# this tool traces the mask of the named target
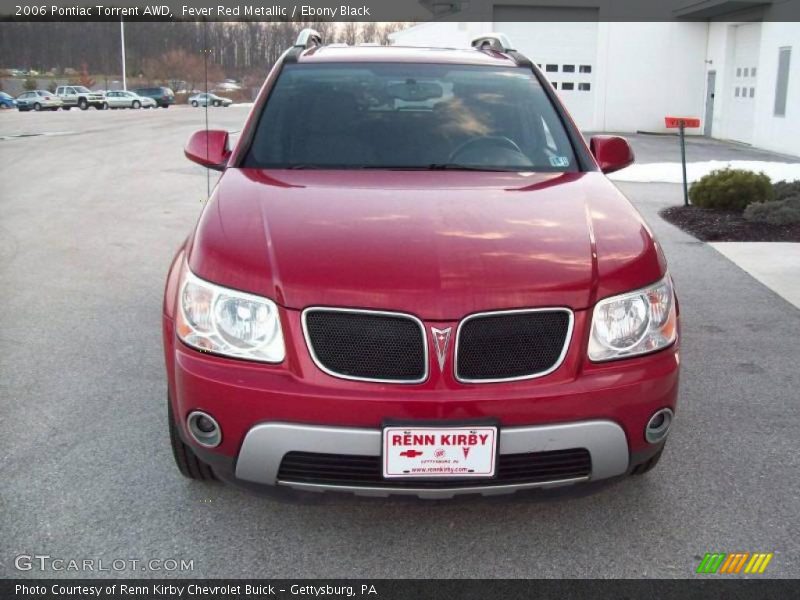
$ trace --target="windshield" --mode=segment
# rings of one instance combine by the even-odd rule
[[[364,63],[360,64],[286,65],[271,93],[242,166],[256,168],[352,168],[459,169],[530,171],[576,171],[577,166],[571,143],[552,104],[532,72],[523,68],[394,63]]]
[[[85,87],[81,86],[77,86],[73,88],[76,91],[80,93],[88,93],[91,91]]]

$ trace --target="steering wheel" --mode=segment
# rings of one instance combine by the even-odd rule
[[[450,155],[448,160],[456,164],[458,156],[469,150],[473,150],[480,145],[485,145],[487,149],[492,147],[509,149],[523,156],[523,152],[515,142],[506,136],[484,136],[486,137],[474,138],[469,140],[459,145]]]

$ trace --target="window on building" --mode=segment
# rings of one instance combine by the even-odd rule
[[[752,77],[755,77],[756,75],[756,69],[754,66],[750,71]]]
[[[749,73],[749,69],[748,68],[744,68],[743,71],[743,75],[744,77],[748,77]]]
[[[740,89],[741,88],[737,87],[735,89],[735,97],[739,97],[740,95]]]
[[[590,83],[579,83],[578,86],[578,90],[581,91],[590,91],[591,88]]]
[[[742,73],[742,70],[739,66],[736,70],[736,75],[737,77],[741,77]]]
[[[754,97],[755,89],[754,87],[750,87],[749,92],[749,97],[752,98]]]
[[[574,83],[570,82],[563,82],[561,86],[562,91],[563,90],[574,90]]]
[[[592,72],[592,69],[591,65],[580,65],[579,70],[580,73],[587,73],[587,74]]]
[[[558,70],[558,65],[556,64],[547,64],[545,68],[546,72],[557,72]]]
[[[558,82],[551,82],[552,85],[554,89],[558,89]]]
[[[575,65],[570,65],[564,64],[566,65],[562,65],[562,72],[569,73],[574,73],[575,71]]]
[[[778,69],[776,84],[775,100],[774,105],[774,115],[784,117],[786,112],[789,71],[790,67],[791,47],[783,47],[779,48]]]

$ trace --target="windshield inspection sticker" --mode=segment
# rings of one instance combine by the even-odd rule
[[[569,158],[564,156],[551,156],[549,159],[552,167],[569,167]]]

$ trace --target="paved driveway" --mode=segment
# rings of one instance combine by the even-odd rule
[[[0,136],[24,133],[59,134],[0,140],[0,274],[3,284],[0,318],[0,470],[0,576],[41,575],[14,571],[15,555],[40,553],[67,559],[193,559],[195,576],[524,577],[688,577],[706,551],[775,551],[766,576],[797,576],[800,570],[798,467],[800,312],[714,251],[657,218],[657,208],[681,201],[679,186],[665,184],[621,184],[662,240],[680,294],[684,336],[682,398],[677,422],[661,465],[648,476],[563,491],[533,492],[498,498],[462,498],[444,502],[306,495],[256,496],[233,488],[185,481],[175,471],[166,436],[166,407],[159,325],[162,280],[173,252],[197,218],[206,187],[204,172],[183,159],[180,148],[191,131],[202,126],[201,111],[174,107],[167,111],[0,114]],[[211,123],[237,130],[247,111],[235,108],[211,110]],[[125,570],[126,575],[163,575]]]

